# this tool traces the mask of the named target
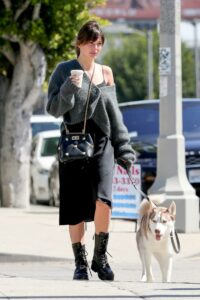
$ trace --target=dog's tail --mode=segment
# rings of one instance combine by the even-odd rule
[[[149,195],[148,196],[150,201],[151,201],[157,206],[164,202],[165,200],[165,195],[163,194],[151,194]]]
[[[148,214],[148,213],[151,208],[151,202],[149,200],[145,199],[143,199],[140,205],[139,210],[139,214],[141,217],[147,214]]]
[[[150,214],[152,210],[153,207],[155,206],[153,202],[146,199],[143,199],[143,200],[140,205],[139,211],[140,219],[140,229],[138,230],[141,230],[146,238],[148,238],[147,235],[147,234],[149,230],[149,220]]]

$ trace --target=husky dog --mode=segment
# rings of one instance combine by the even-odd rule
[[[169,207],[170,208],[156,206],[151,200],[149,201],[145,199],[141,203],[139,212],[140,216],[140,226],[138,231],[136,235],[137,245],[140,256],[142,263],[142,276],[141,281],[149,282],[153,282],[154,280],[152,272],[152,267],[151,260],[153,255],[156,258],[160,266],[162,274],[162,282],[170,282],[171,278],[172,263],[173,249],[171,243],[170,237],[170,233],[174,234],[174,227],[176,211],[176,207],[175,202],[172,202]]]

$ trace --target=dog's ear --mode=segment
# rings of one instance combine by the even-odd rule
[[[174,201],[170,204],[170,205],[168,209],[169,213],[173,216],[175,217],[176,215],[176,205]]]

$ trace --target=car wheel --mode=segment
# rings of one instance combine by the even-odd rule
[[[59,207],[60,199],[59,200],[59,195],[54,193],[54,206]]]
[[[49,206],[59,206],[59,201],[60,203],[59,197],[59,193],[58,195],[57,191],[54,186],[53,183],[52,184],[50,180],[49,185],[49,195],[50,193],[49,202]]]
[[[53,196],[51,195],[50,194],[49,202],[49,206],[55,206],[55,200]]]
[[[58,195],[57,193],[57,196],[55,200],[55,206],[58,207],[59,207],[60,203],[59,193]]]
[[[36,206],[37,202],[37,199],[35,195],[33,181],[33,179],[31,179],[30,195],[30,202],[31,204],[35,204]]]
[[[49,182],[49,206],[55,206],[55,202],[53,188],[51,181],[50,179]]]

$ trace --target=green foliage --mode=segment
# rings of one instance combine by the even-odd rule
[[[134,34],[125,37],[119,36],[114,38],[108,37],[108,47],[107,51],[104,55],[103,60],[104,63],[110,65],[114,74],[119,102],[120,102],[148,99],[148,92],[147,69],[148,65],[147,60],[148,60],[147,49],[147,38]],[[195,71],[194,64],[193,49],[187,48],[185,44],[182,44],[182,77],[183,97],[195,97],[195,81],[194,73]],[[153,35],[153,68],[154,72],[153,76],[154,86],[154,99],[159,98],[159,73],[158,69],[159,49],[159,37],[156,31]]]
[[[140,36],[136,34],[133,34],[128,36],[115,38],[109,47],[109,49],[103,58],[105,62],[112,67],[116,83],[119,102],[138,100],[145,99],[147,96],[147,57],[147,40],[144,36]]]
[[[184,98],[191,97],[195,97],[195,67],[194,50],[190,48],[187,47],[183,42],[182,47],[182,93]]]
[[[31,41],[40,45],[43,49],[46,56],[48,67],[48,76],[59,61],[69,59],[75,56],[74,45],[74,41],[77,31],[85,21],[92,18],[92,16],[89,10],[106,1],[104,0],[31,0],[27,7],[24,6],[27,0],[11,0],[11,9],[6,9],[4,2],[0,0],[0,75],[8,76],[12,76],[12,70],[14,66],[9,61],[5,55],[5,46],[13,51],[17,56],[19,49],[19,43],[24,43]],[[132,35],[115,38],[108,36],[107,40],[109,49],[103,58],[103,62],[111,66],[114,72],[118,95],[120,102],[147,98],[147,42],[146,38],[133,33]],[[182,70],[183,78],[183,97],[191,97],[195,95],[195,67],[193,51],[183,44],[182,50],[183,64]],[[158,90],[159,84],[158,63],[159,39],[155,31],[153,49],[154,59],[154,98],[158,98],[159,93]],[[39,14],[35,19],[33,16],[35,9],[39,4],[40,10]]]
[[[4,43],[5,35],[12,37],[12,42],[10,42],[13,47],[14,51],[16,51],[16,42],[18,43],[31,41],[41,46],[45,53],[48,65],[48,73],[50,73],[57,63],[61,60],[68,59],[75,55],[73,42],[77,32],[81,25],[92,16],[89,10],[94,7],[105,2],[104,0],[55,0],[31,0],[27,7],[24,6],[27,1],[25,0],[13,0],[10,9],[6,9],[2,1],[0,0],[0,48]],[[33,17],[35,9],[40,6],[40,12],[37,18]],[[22,9],[20,14],[20,9]]]

